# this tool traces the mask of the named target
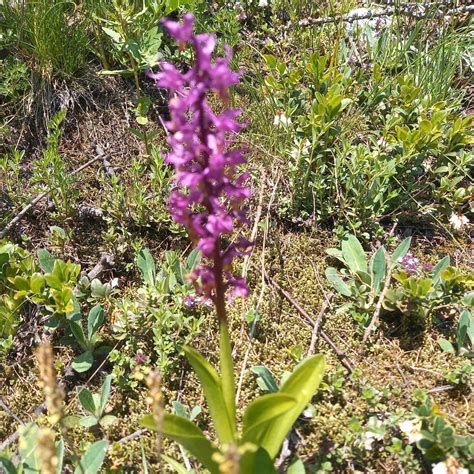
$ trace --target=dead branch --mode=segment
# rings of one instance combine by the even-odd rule
[[[386,9],[378,11],[373,10],[369,10],[365,13],[355,13],[335,16],[331,17],[309,18],[298,22],[296,26],[303,27],[316,26],[326,24],[343,22],[352,23],[361,20],[370,19],[398,15],[409,16],[417,19],[428,18],[442,18],[448,16],[454,16],[461,15],[465,13],[472,14],[474,11],[474,5],[466,5],[455,8],[449,8],[450,5],[442,3],[426,2],[428,3],[412,3],[402,4],[396,7],[387,7]],[[284,29],[288,29],[294,26],[290,23]]]
[[[267,274],[267,273],[264,269],[264,275],[267,282],[277,290],[298,312],[302,317],[305,323],[311,327],[315,327],[316,323],[302,307],[293,299],[291,295],[287,292]],[[351,373],[352,373],[354,366],[352,362],[348,357],[345,352],[338,347],[327,334],[323,329],[320,329],[321,336],[334,352],[341,362],[344,367]]]
[[[317,317],[314,325],[311,339],[310,344],[308,351],[307,356],[310,356],[314,354],[317,341],[322,321],[323,316],[327,310],[330,306],[330,302],[335,293],[332,292],[327,295],[319,313]]]

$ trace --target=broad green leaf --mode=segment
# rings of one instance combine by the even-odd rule
[[[395,250],[391,256],[390,263],[391,267],[397,264],[399,260],[405,256],[407,254],[410,247],[411,241],[411,237],[407,237],[409,238],[404,239]]]
[[[272,460],[276,457],[283,442],[286,436],[291,429],[295,421],[305,408],[315,393],[321,381],[323,375],[325,364],[325,360],[323,355],[316,355],[306,359],[301,363],[297,367],[280,389],[278,393],[288,395],[295,398],[298,402],[289,411],[271,423],[261,441],[260,446],[267,451]]]
[[[273,461],[270,457],[267,451],[260,447],[253,445],[249,445],[248,449],[242,454],[240,459],[239,474],[273,474],[277,472],[274,466]]]
[[[83,408],[88,412],[92,414],[95,414],[96,410],[96,406],[95,405],[93,396],[91,392],[86,388],[82,388],[79,393],[78,396],[80,402]]]
[[[187,260],[187,267],[188,271],[192,271],[199,263],[201,259],[201,255],[199,251],[200,250],[195,249],[188,255]]]
[[[91,368],[93,364],[94,360],[93,354],[89,351],[87,351],[82,354],[76,357],[73,361],[71,365],[74,370],[79,373],[81,373],[85,372]]]
[[[94,416],[85,416],[79,419],[79,426],[88,427],[86,428],[94,426],[98,424],[98,421],[96,417]]]
[[[72,428],[79,425],[79,424],[81,417],[79,416],[73,415],[69,415],[71,416],[67,416],[62,419],[62,424],[68,428]]]
[[[293,461],[288,468],[287,474],[305,474],[305,468],[303,463],[300,459],[296,459],[298,460]]]
[[[351,296],[351,292],[348,285],[342,280],[338,273],[336,269],[332,267],[328,267],[325,271],[326,278],[331,284],[336,291],[345,296]]]
[[[465,341],[467,334],[471,339],[473,329],[473,322],[471,319],[471,313],[465,309],[461,314],[460,317],[456,336],[457,340],[458,350],[465,346]]]
[[[162,425],[159,430],[163,435],[172,439],[181,445],[201,462],[203,466],[210,470],[212,474],[219,474],[219,466],[213,459],[213,455],[219,452],[217,448],[207,439],[199,428],[187,419],[174,415],[164,414]],[[152,415],[146,415],[140,422],[142,426],[154,431],[158,431],[158,427]]]
[[[103,324],[104,318],[104,313],[103,308],[99,305],[95,305],[90,311],[88,315],[87,330],[88,328],[88,339],[90,340],[97,331],[99,327]]]
[[[39,474],[41,465],[39,457],[39,453],[37,447],[37,440],[39,432],[39,427],[35,423],[31,423],[21,428],[20,439],[18,444],[20,457],[22,461],[23,471],[24,474]]]
[[[372,286],[372,280],[370,275],[369,274],[369,273],[361,271],[357,271],[356,274],[362,283],[370,287]]]
[[[161,458],[167,462],[170,466],[172,468],[179,474],[188,474],[189,472],[186,468],[185,466],[184,466],[174,459],[170,457],[165,455],[161,455]]]
[[[18,471],[14,464],[8,459],[4,457],[0,457],[0,465],[4,470],[5,474],[17,474],[21,471]]]
[[[372,281],[372,288],[375,293],[379,292],[384,281],[386,276],[386,268],[385,249],[382,245],[373,255],[370,262],[370,270]]]
[[[83,456],[80,461],[80,466],[76,467],[75,474],[97,474],[99,471],[105,457],[106,452],[108,448],[108,442],[104,440],[100,440],[92,444],[87,451]]]
[[[87,349],[87,343],[82,327],[80,323],[73,319],[69,319],[68,324],[74,336],[83,349]]]
[[[234,442],[236,429],[234,420],[232,420],[227,410],[223,394],[221,380],[215,369],[196,351],[188,346],[184,346],[183,350],[187,358],[197,375],[201,383],[211,416],[213,420],[217,434],[222,444]]]
[[[261,388],[271,393],[277,392],[279,388],[272,374],[266,367],[262,366],[255,366],[251,368],[251,372],[255,374],[259,379],[257,382]],[[260,379],[264,384],[260,384]]]
[[[155,284],[156,275],[156,271],[155,262],[151,254],[148,249],[144,249],[139,252],[137,259],[137,265],[139,269],[146,284],[152,286]]]
[[[342,241],[342,253],[344,260],[349,268],[353,273],[360,271],[367,272],[367,261],[365,253],[363,248],[358,239],[354,235],[348,234]]]
[[[105,427],[109,426],[114,423],[117,419],[117,417],[113,415],[105,415],[105,416],[101,418],[99,422],[100,426]]]
[[[189,419],[188,412],[185,406],[179,402],[177,401],[173,401],[172,403],[173,409],[176,415],[184,418]]]
[[[446,256],[440,260],[434,267],[432,271],[432,275],[433,283],[435,286],[440,282],[441,278],[441,272],[450,266],[450,257]]]
[[[120,33],[115,31],[111,29],[106,27],[102,27],[103,31],[118,45],[120,45],[124,43],[124,41]]]
[[[34,273],[30,278],[30,288],[32,292],[36,295],[41,295],[46,285],[46,282],[44,276],[39,273]]]
[[[447,340],[443,338],[442,338],[438,340],[438,343],[441,348],[444,352],[451,353],[455,354],[455,350],[452,344]]]
[[[62,474],[63,470],[65,447],[64,440],[61,438],[56,444],[56,449],[58,461],[58,464],[56,469],[56,473],[58,474]]]
[[[265,435],[267,429],[273,420],[292,409],[296,405],[297,401],[294,397],[280,393],[273,393],[261,396],[249,404],[244,414],[243,420],[242,443],[249,442],[259,445],[261,437]]]
[[[40,249],[37,251],[37,255],[40,267],[45,273],[50,273],[53,271],[55,258],[53,256],[48,250],[44,249]]]
[[[101,393],[99,407],[99,414],[101,415],[104,411],[106,405],[110,396],[111,383],[113,376],[114,375],[108,375],[105,379],[101,389]]]

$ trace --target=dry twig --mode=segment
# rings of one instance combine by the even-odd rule
[[[298,312],[302,317],[306,324],[314,328],[316,323],[302,307],[294,300],[290,294],[286,291],[264,271],[265,277],[269,284],[275,288]],[[341,362],[344,367],[351,373],[352,373],[354,366],[352,362],[346,354],[346,353],[339,348],[322,328],[320,331],[321,336],[334,352]]]

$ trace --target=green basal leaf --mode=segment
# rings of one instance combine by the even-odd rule
[[[326,278],[331,284],[336,291],[345,296],[351,296],[351,292],[348,285],[342,280],[338,273],[336,269],[332,267],[328,267],[325,271]]]
[[[260,446],[267,451],[272,460],[276,457],[283,442],[286,436],[291,429],[295,421],[305,408],[315,393],[321,381],[324,372],[325,362],[323,355],[316,355],[306,359],[301,363],[297,367],[280,389],[278,393],[288,395],[296,399],[296,403],[294,407],[287,411],[287,413],[279,417],[270,424],[261,440]]]
[[[174,459],[170,457],[165,455],[161,455],[161,458],[167,462],[171,468],[179,474],[188,474],[189,472],[186,468],[185,466],[184,466]]]
[[[56,449],[58,461],[58,464],[56,469],[56,473],[58,474],[62,474],[63,470],[64,457],[65,449],[65,444],[63,439],[61,438],[56,444]]]
[[[80,402],[83,408],[88,412],[94,415],[96,411],[96,407],[92,393],[86,388],[82,388],[79,393],[78,396]]]
[[[455,354],[455,350],[452,344],[447,340],[443,338],[438,340],[438,343],[441,348],[444,352],[451,353]]]
[[[84,350],[87,346],[87,342],[81,325],[80,322],[76,321],[77,320],[70,318],[72,319],[68,319],[68,324],[73,334],[77,341],[81,346]],[[72,317],[76,318],[76,314]]]
[[[72,428],[79,425],[81,417],[79,416],[73,415],[69,415],[71,416],[67,416],[62,419],[62,424],[68,428]]]
[[[0,457],[0,467],[2,467],[3,468],[5,473],[8,474],[17,474],[20,472],[10,460],[4,457]]]
[[[344,260],[351,271],[355,273],[359,271],[367,272],[367,261],[365,253],[363,248],[358,239],[353,235],[347,235],[342,241],[342,253]]]
[[[202,465],[208,469],[213,474],[219,474],[219,467],[215,460],[213,460],[213,455],[220,452],[204,435],[200,429],[190,421],[177,415],[173,415],[165,414],[163,418],[161,429],[159,430],[154,418],[152,415],[147,415],[141,419],[140,424],[149,429],[155,431],[160,431],[163,435],[172,439],[178,443],[200,461]]]
[[[305,469],[304,464],[300,459],[296,459],[296,460],[292,462],[288,468],[287,474],[305,474]]]
[[[251,372],[258,376],[257,382],[262,389],[267,391],[273,393],[277,392],[279,388],[272,374],[266,367],[262,366],[255,366],[251,368]]]
[[[146,284],[152,286],[155,284],[156,276],[156,269],[155,262],[151,254],[148,249],[144,249],[139,252],[137,259],[137,265],[139,269]]]
[[[44,249],[40,249],[37,251],[37,255],[40,267],[45,273],[50,273],[53,271],[55,258],[53,256],[48,250]]]
[[[100,419],[99,424],[100,426],[105,427],[109,426],[114,423],[117,419],[117,417],[113,415],[106,415]]]
[[[244,414],[243,420],[242,443],[250,442],[259,445],[261,437],[265,435],[267,429],[273,420],[278,417],[287,412],[296,405],[297,401],[294,397],[280,393],[272,393],[260,397],[249,404]]]
[[[407,237],[409,238],[404,239],[395,250],[391,256],[390,263],[393,266],[397,264],[399,260],[405,256],[407,254],[410,247],[411,241],[411,237]]]
[[[88,315],[87,329],[88,331],[88,339],[90,340],[97,331],[99,327],[103,324],[104,318],[104,313],[103,308],[99,305],[95,305],[90,311]]]
[[[89,351],[87,351],[82,354],[76,357],[73,361],[71,365],[74,370],[79,373],[81,373],[85,372],[91,368],[93,364],[94,360],[93,354]]]
[[[113,377],[112,375],[108,375],[105,379],[103,384],[102,386],[99,405],[99,414],[102,414],[108,401],[110,395],[111,383]]]
[[[87,451],[83,456],[80,461],[80,466],[76,467],[75,474],[97,474],[99,471],[105,457],[106,452],[108,448],[108,442],[104,440],[100,440],[92,444]]]
[[[465,345],[466,336],[474,330],[472,326],[473,321],[471,321],[471,313],[465,309],[461,314],[460,317],[456,336],[457,340],[458,350]]]
[[[380,291],[386,276],[386,267],[385,248],[382,246],[374,253],[371,259],[370,264],[370,270],[372,282],[372,289],[376,294]]]
[[[213,420],[217,434],[221,443],[225,444],[233,442],[236,437],[236,433],[235,420],[232,420],[230,415],[227,410],[223,394],[221,380],[216,370],[196,351],[188,346],[184,346],[183,350],[187,358],[197,375],[201,383],[211,416]]]
[[[98,424],[98,421],[96,417],[94,416],[87,416],[80,418],[79,423],[80,426],[87,427],[87,428],[90,427],[94,426]]]
[[[39,451],[37,448],[37,440],[39,432],[39,427],[35,423],[31,423],[21,428],[19,447],[19,452],[24,474],[39,474],[41,465],[39,457]]]

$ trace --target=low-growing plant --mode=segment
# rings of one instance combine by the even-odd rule
[[[73,15],[71,3],[60,0],[15,1],[7,0],[0,5],[2,17],[2,23],[13,32],[13,38],[10,39],[19,54],[37,74],[48,80],[55,76],[70,78],[80,73],[86,66],[89,41],[83,17],[79,15]]]
[[[374,310],[385,284],[388,272],[392,272],[409,250],[411,238],[405,239],[390,256],[383,245],[368,260],[361,244],[356,236],[348,234],[342,241],[341,249],[327,249],[329,255],[338,259],[345,267],[339,273],[334,267],[329,267],[325,270],[326,278],[338,293],[353,301],[343,308],[350,311],[356,321],[366,326],[369,317],[373,314]]]
[[[101,346],[97,347],[101,339],[98,332],[104,321],[104,309],[99,305],[95,305],[89,312],[87,320],[87,331],[85,334],[82,325],[81,316],[80,312],[72,315],[68,317],[68,324],[77,344],[78,344],[83,352],[73,360],[71,365],[74,370],[81,373],[90,369],[94,363],[95,357],[110,352],[111,348],[107,346]]]
[[[121,176],[115,175],[109,178],[104,176],[101,181],[107,191],[104,195],[101,205],[105,215],[105,219],[110,226],[135,227],[157,227],[176,232],[176,227],[172,225],[166,207],[166,197],[171,185],[171,170],[165,163],[162,155],[158,149],[152,146],[148,164],[138,159],[133,159],[130,166]]]
[[[474,317],[469,310],[465,310],[460,314],[458,325],[456,331],[454,344],[447,340],[448,339],[441,338],[438,342],[441,348],[445,352],[473,358],[474,356]]]
[[[68,173],[65,162],[59,152],[59,143],[62,131],[61,127],[67,112],[63,110],[57,113],[51,120],[48,125],[49,134],[47,140],[47,146],[43,153],[42,158],[34,161],[33,168],[32,183],[38,185],[40,191],[49,190],[54,206],[53,216],[61,221],[65,221],[73,217],[76,212],[76,205],[78,198],[78,191],[75,186],[76,184],[76,179]]]
[[[105,379],[101,389],[100,393],[91,393],[86,387],[79,389],[78,397],[83,409],[89,414],[78,419],[78,424],[84,427],[90,427],[97,426],[106,427],[116,421],[117,417],[115,416],[106,414],[106,406],[109,401],[110,395],[112,376],[108,375]]]
[[[112,361],[118,364],[114,370],[120,384],[125,382],[125,367],[141,365],[135,362],[136,352],[145,348],[139,341],[146,333],[154,336],[148,340],[153,343],[146,345],[151,359],[155,360],[162,373],[167,374],[175,365],[177,356],[182,350],[183,345],[189,343],[199,332],[204,318],[196,307],[200,299],[193,290],[192,284],[188,281],[187,276],[193,273],[200,260],[199,251],[192,251],[184,262],[175,251],[166,251],[161,259],[157,263],[148,249],[143,249],[137,254],[136,263],[142,277],[142,286],[137,290],[138,298],[125,298],[115,303],[113,326],[112,327],[116,338],[127,340],[129,351],[113,351],[110,355]]]

